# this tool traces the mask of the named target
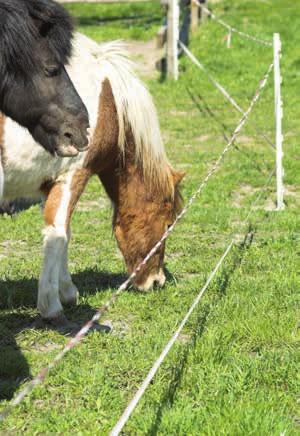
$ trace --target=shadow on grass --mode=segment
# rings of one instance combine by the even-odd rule
[[[31,378],[30,368],[26,358],[22,353],[16,341],[16,336],[23,331],[33,329],[54,330],[64,335],[69,335],[73,336],[82,326],[87,320],[91,319],[95,312],[95,309],[87,304],[82,304],[65,310],[67,317],[74,323],[72,327],[64,329],[49,324],[42,321],[31,308],[36,308],[38,280],[34,279],[22,279],[20,280],[0,280],[0,306],[2,310],[0,313],[0,400],[11,400],[15,392],[22,383]],[[74,282],[80,290],[80,295],[89,295],[112,288],[118,287],[125,279],[125,274],[117,274],[92,270],[86,270],[73,275]],[[95,330],[103,332],[110,330],[101,325]],[[20,308],[25,309],[24,313],[15,312]],[[28,347],[32,349],[32,343]],[[46,346],[44,351],[48,351]]]
[[[209,105],[202,95],[194,89],[189,86],[186,87],[187,92],[197,108],[201,114],[209,116],[216,125],[217,125],[224,140],[227,144],[233,136],[233,131],[219,118]],[[255,161],[253,155],[244,149],[233,143],[233,146],[235,150],[244,155],[247,159],[251,160],[252,164],[259,172],[264,171],[260,164]],[[264,166],[266,166],[266,162],[264,160]]]
[[[191,87],[187,86],[186,88],[187,92],[197,108],[201,114],[206,115],[207,115],[217,124],[221,131],[221,133],[225,141],[226,142],[230,142],[229,141],[232,136],[232,132],[230,128],[221,120],[209,106],[208,104],[202,95],[198,92],[198,93],[193,89]]]
[[[92,318],[95,313],[95,308],[87,304],[79,304],[75,307],[65,308],[65,313],[72,325],[64,327],[54,326],[42,320],[32,308],[36,307],[38,281],[35,279],[23,279],[21,280],[4,280],[0,281],[0,297],[2,313],[0,311],[0,400],[11,400],[15,392],[22,383],[31,379],[31,373],[29,365],[25,357],[19,347],[16,340],[16,336],[20,333],[27,330],[53,330],[57,331],[61,334],[69,336],[74,336],[85,323]],[[105,291],[109,289],[117,289],[123,283],[127,276],[120,273],[111,273],[90,269],[74,274],[72,278],[80,291],[80,295],[92,295],[100,291]],[[106,333],[110,331],[109,327],[98,323],[93,330]],[[167,282],[173,281],[173,276],[166,270]],[[47,352],[47,344],[40,349],[37,345],[36,351]],[[16,313],[19,308],[25,309],[25,313]],[[31,341],[29,348],[31,349],[36,345]]]
[[[32,308],[36,307],[38,283],[38,280],[33,278],[25,278],[20,280],[0,279],[0,309]],[[121,273],[112,273],[104,271],[99,271],[95,269],[88,269],[74,274],[73,273],[72,278],[79,290],[80,295],[91,295],[108,289],[117,287],[126,279],[126,275]]]
[[[15,336],[27,326],[33,321],[33,317],[28,317],[28,315],[23,315],[12,313],[14,314],[1,314],[0,317],[0,400],[10,400],[13,396],[15,391],[20,384],[31,377],[29,365],[25,357],[22,353],[16,342]]]
[[[0,314],[0,400],[11,400],[19,386],[32,378],[30,368],[26,358],[17,343],[16,338],[19,333],[28,330],[41,330],[45,331],[54,330],[61,334],[70,338],[74,336],[80,329],[95,313],[95,309],[85,304],[72,309],[66,309],[65,312],[71,322],[64,326],[56,326],[42,320],[39,316],[31,315],[27,313],[20,314],[16,313],[8,313]],[[43,353],[51,351],[53,346],[52,342],[40,345],[38,339],[35,344],[34,336],[27,347],[36,353]],[[93,327],[89,331],[97,331],[101,333],[107,333],[112,329],[105,325],[98,324]],[[32,373],[36,374],[37,370],[35,367]]]
[[[95,308],[87,304],[79,304],[75,307],[65,308],[65,313],[67,317],[73,324],[65,328],[57,327],[41,320],[31,308],[35,308],[37,297],[37,287],[38,283],[36,279],[23,279],[21,280],[5,280],[0,281],[0,294],[1,308],[4,309],[2,313],[0,311],[0,400],[11,400],[15,392],[21,384],[27,380],[31,379],[31,373],[29,365],[25,357],[17,344],[16,336],[23,331],[35,329],[50,330],[54,330],[64,335],[74,336],[85,323],[92,318],[95,313]],[[79,290],[81,295],[92,295],[100,291],[105,291],[109,289],[117,289],[127,276],[125,274],[104,272],[91,269],[74,274],[72,277]],[[94,330],[101,332],[110,332],[110,327],[99,324],[95,326]],[[27,309],[27,313],[17,313],[16,309]],[[47,346],[44,346],[42,350],[37,349],[36,351],[47,352]],[[168,274],[168,281],[172,280],[172,276]],[[29,348],[32,349],[34,345],[31,341]],[[7,296],[10,291],[11,297]]]
[[[148,436],[152,436],[158,434],[164,411],[172,407],[174,403],[177,391],[181,385],[183,376],[189,355],[192,353],[196,346],[197,342],[201,337],[205,330],[209,314],[226,294],[227,288],[234,273],[241,263],[247,251],[250,247],[252,243],[254,232],[250,227],[249,230],[244,239],[237,247],[232,258],[231,263],[227,268],[223,270],[217,281],[217,292],[211,303],[202,305],[200,310],[198,310],[196,321],[193,322],[193,332],[188,342],[183,348],[183,350],[180,354],[178,364],[174,367],[171,375],[169,384],[164,393],[161,399],[153,421],[151,426],[147,433]]]

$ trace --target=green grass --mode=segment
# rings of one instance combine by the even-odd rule
[[[296,396],[299,391],[299,332],[296,327],[299,314],[299,210],[300,165],[299,34],[300,7],[293,0],[273,1],[228,0],[215,4],[214,11],[237,28],[271,39],[273,31],[280,31],[283,43],[282,69],[283,81],[285,152],[284,159],[287,209],[279,213],[267,210],[275,201],[275,180],[263,196],[252,216],[253,240],[237,244],[157,375],[125,429],[124,434],[235,435],[299,435],[299,403]],[[145,294],[125,292],[105,317],[114,327],[110,334],[92,333],[53,370],[43,386],[36,388],[32,394],[0,427],[2,434],[107,434],[142,381],[228,244],[231,234],[236,232],[242,240],[248,229],[241,225],[251,203],[274,165],[274,154],[248,123],[237,142],[239,150],[233,149],[227,156],[220,171],[212,178],[198,201],[179,225],[167,244],[166,265],[169,272],[165,289]],[[40,209],[36,206],[12,219],[1,216],[0,242],[1,307],[0,316],[0,394],[2,398],[19,390],[23,382],[50,361],[69,339],[55,331],[29,328],[37,315],[35,308],[37,280],[41,264]],[[234,112],[200,72],[186,59],[182,59],[179,83],[150,80],[148,84],[156,102],[169,157],[174,166],[188,171],[183,186],[183,197],[187,200],[225,145],[224,130],[229,137],[240,116]],[[111,211],[102,189],[94,179],[81,200],[83,211],[76,212],[73,222],[73,236],[70,253],[70,267],[81,294],[79,306],[67,312],[69,319],[85,322],[123,280],[124,267],[111,232]],[[272,50],[233,36],[232,48],[227,50],[223,41],[225,30],[208,21],[191,40],[191,49],[246,109],[260,80],[272,59]],[[274,137],[273,83],[272,78],[251,117],[264,132]],[[121,23],[115,29],[110,25],[94,28],[92,35],[98,40],[121,37]],[[107,13],[120,15],[126,7],[115,6],[97,6],[103,17]],[[101,207],[88,210],[89,200],[100,200]],[[91,11],[97,10],[94,4],[79,10],[77,4],[72,11]],[[91,36],[89,24],[81,23],[81,30]],[[141,29],[140,38],[149,38],[148,30]],[[140,5],[141,11],[146,11],[149,5]],[[0,404],[4,406],[9,402],[3,398]]]
[[[73,3],[64,5],[73,15],[79,30],[97,41],[108,41],[118,39],[130,39],[145,40],[155,36],[158,28],[161,25],[163,17],[163,11],[158,1],[154,1],[147,3],[102,4],[88,3]]]

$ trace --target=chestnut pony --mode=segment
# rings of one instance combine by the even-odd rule
[[[9,200],[21,197],[45,197],[44,262],[39,282],[38,309],[43,317],[55,323],[65,322],[62,304],[76,304],[78,292],[68,270],[68,245],[70,237],[70,220],[77,202],[91,176],[97,174],[113,204],[113,229],[129,273],[134,269],[159,239],[174,219],[181,206],[181,199],[178,186],[183,174],[172,169],[167,159],[161,137],[156,111],[149,93],[133,72],[132,64],[123,51],[119,43],[111,43],[101,46],[82,35],[76,34],[74,52],[68,72],[89,112],[92,134],[88,151],[72,158],[53,158],[40,147],[36,147],[30,135],[7,117],[2,123],[2,141],[4,149],[4,198]],[[148,290],[156,283],[161,286],[166,282],[163,267],[164,245],[152,258],[135,279],[135,286],[142,290]]]

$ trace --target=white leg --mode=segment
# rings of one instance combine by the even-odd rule
[[[64,228],[57,228],[53,226],[48,226],[44,232],[44,263],[39,282],[38,297],[38,309],[43,318],[54,318],[61,313],[63,309],[59,297],[59,274],[61,265],[61,261],[63,253],[67,244],[67,236]]]
[[[67,243],[64,247],[61,259],[61,264],[59,276],[59,290],[60,298],[62,303],[71,305],[77,303],[78,295],[78,291],[77,287],[73,283],[68,268],[68,246],[70,239],[70,230],[68,233]]]
[[[64,258],[64,254],[67,250],[68,239],[67,230],[68,209],[71,197],[71,185],[73,173],[69,173],[64,180],[56,184],[49,193],[45,205],[44,215],[48,225],[44,232],[44,262],[42,271],[39,282],[38,303],[38,308],[43,318],[55,318],[59,316],[63,310],[60,298],[59,290],[60,274]]]

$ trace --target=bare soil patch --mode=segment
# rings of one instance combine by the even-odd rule
[[[130,41],[126,42],[126,46],[129,53],[132,58],[136,63],[136,69],[138,73],[142,76],[149,77],[155,77],[160,75],[159,71],[156,70],[156,63],[163,57],[165,53],[165,49],[158,49],[156,46],[156,41],[157,40],[153,39],[149,41]]]

